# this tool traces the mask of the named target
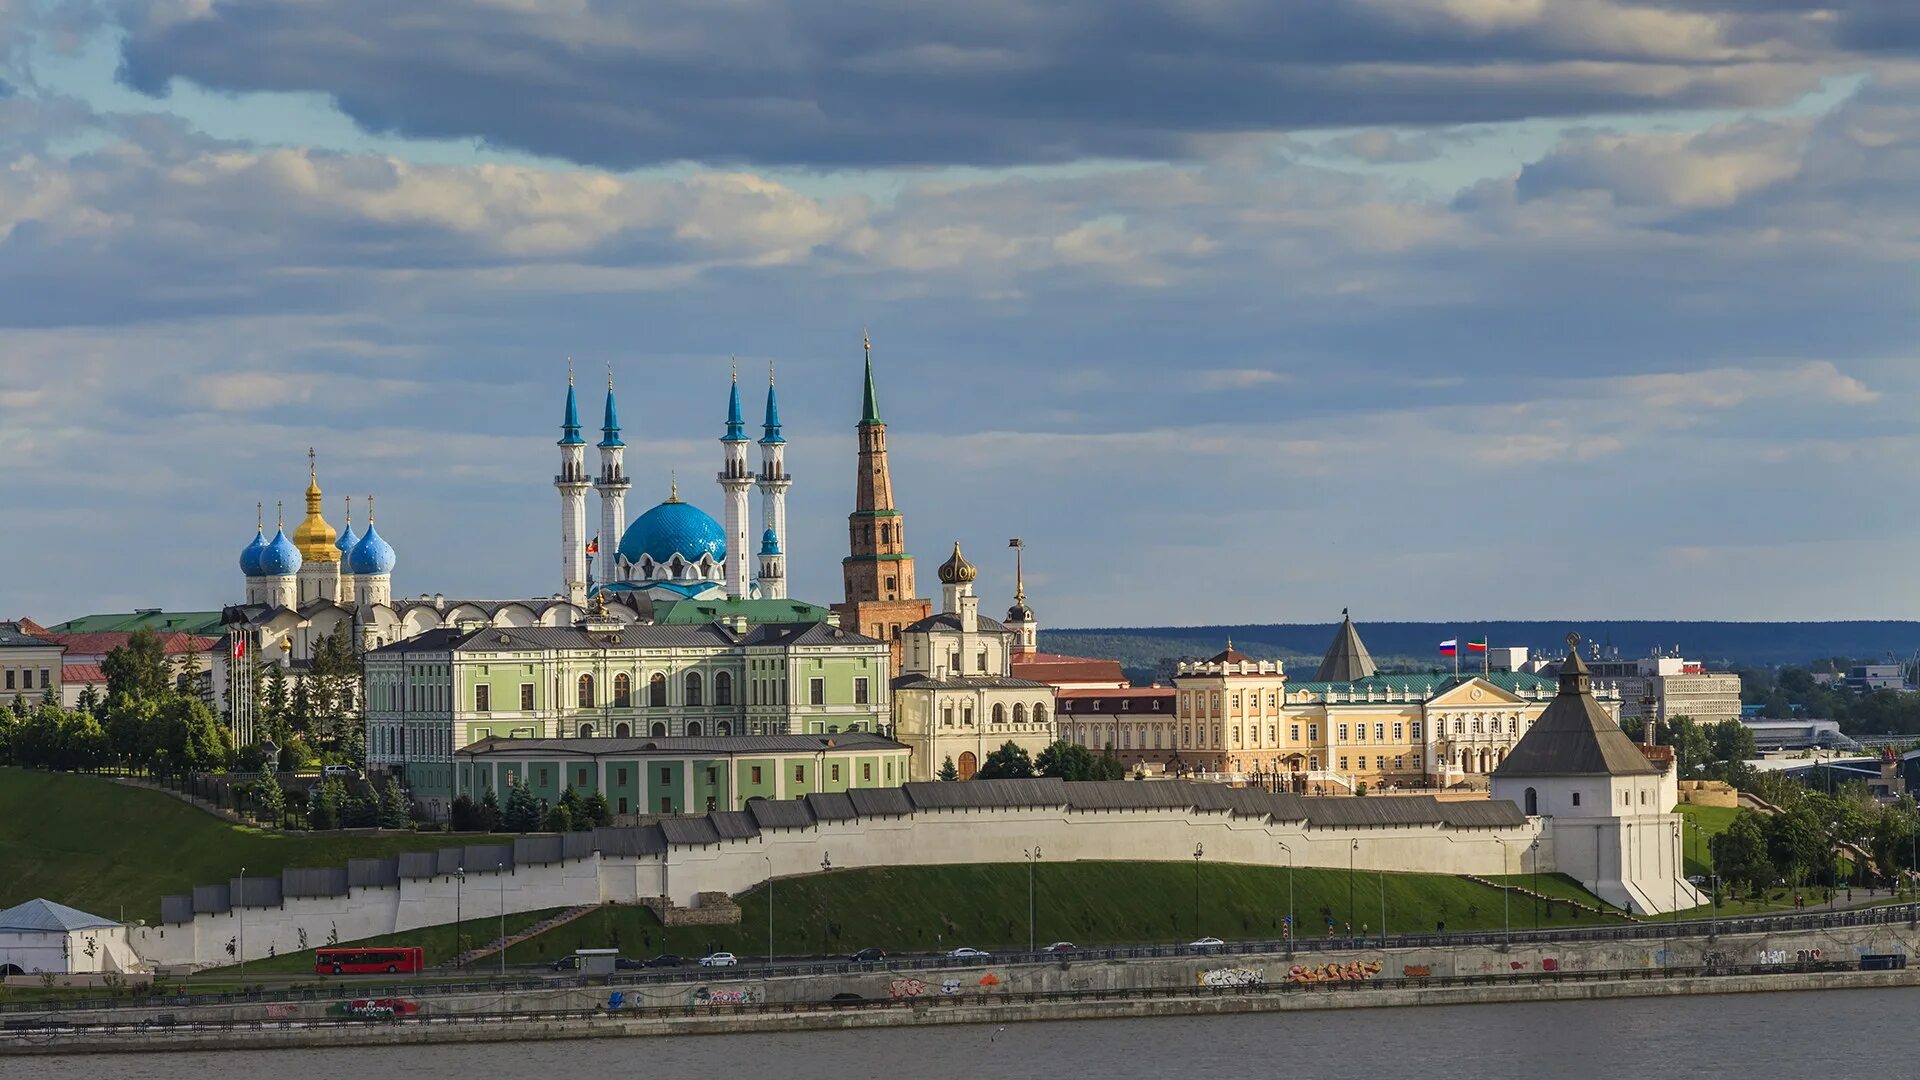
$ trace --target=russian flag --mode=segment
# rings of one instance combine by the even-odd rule
[[[1458,642],[1456,638],[1441,642],[1439,646],[1440,655],[1444,657],[1452,657],[1457,655]]]

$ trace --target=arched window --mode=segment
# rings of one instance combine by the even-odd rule
[[[1537,792],[1535,788],[1530,787],[1525,790],[1524,797],[1524,811],[1529,816],[1537,816],[1539,812]]]
[[[584,738],[588,738],[594,736],[594,726],[590,723],[582,723],[578,729],[578,736]]]
[[[1006,718],[1004,706],[999,703],[995,703],[992,707],[992,712],[991,716],[992,722],[997,725],[1005,723]]]
[[[725,720],[720,720],[717,725],[717,734],[721,736],[729,736],[733,733],[730,722]]]
[[[653,737],[665,737],[667,732],[665,723],[660,722],[656,722],[651,725],[650,734]]]
[[[716,706],[732,706],[732,680],[729,672],[722,671],[716,674],[714,682],[714,697]]]
[[[1013,708],[1013,722],[1016,724],[1022,724],[1026,723],[1027,717],[1026,708],[1024,703],[1016,703]]]
[[[667,682],[664,674],[656,672],[649,679],[649,699],[648,703],[650,707],[658,708],[667,706]]]
[[[701,724],[697,721],[688,721],[686,725],[686,735],[690,737],[699,737],[702,733],[702,729]]]
[[[619,673],[614,677],[613,692],[613,703],[615,707],[626,708],[631,706],[631,682],[629,676],[625,673]]]
[[[578,679],[578,705],[582,708],[592,708],[596,705],[594,680],[592,674],[581,674]]]
[[[623,722],[615,725],[615,737],[624,738],[630,737],[631,730],[629,724]]]
[[[1046,706],[1042,703],[1036,703],[1033,708],[1033,722],[1037,724],[1043,724],[1047,722],[1047,711]]]
[[[696,707],[703,705],[704,680],[698,671],[686,673],[685,682],[685,691],[684,704]]]

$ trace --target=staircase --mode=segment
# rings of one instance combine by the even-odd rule
[[[1643,921],[1629,913],[1610,909],[1603,910],[1590,904],[1565,897],[1548,896],[1518,885],[1506,885],[1490,879],[1470,874],[1458,875],[1469,881],[1494,889],[1510,889],[1519,895],[1550,904],[1567,904],[1600,917],[1611,915],[1633,922]]]
[[[479,959],[497,954],[521,942],[578,919],[597,909],[601,905],[584,905],[567,909],[504,938],[498,938],[486,944],[469,949],[439,965],[435,970],[450,973],[458,970]]]

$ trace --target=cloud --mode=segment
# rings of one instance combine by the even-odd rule
[[[1586,0],[1398,0],[1292,5],[1282,20],[1269,5],[1236,0],[1198,6],[1169,0],[1024,0],[969,6],[792,3],[788,0],[649,0],[631,4],[483,3],[454,9],[404,0],[262,0],[217,4],[194,0],[118,4],[125,31],[122,79],[145,93],[164,96],[176,79],[223,91],[319,92],[366,130],[417,137],[464,138],[613,169],[668,162],[849,167],[921,164],[1062,163],[1097,158],[1177,160],[1192,157],[1217,138],[1317,128],[1419,125],[1781,103],[1810,88],[1841,56],[1818,9],[1783,7],[1761,14],[1737,8]]]

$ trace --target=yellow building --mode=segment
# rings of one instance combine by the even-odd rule
[[[1231,647],[1205,661],[1181,662],[1174,677],[1177,754],[1170,770],[1230,782],[1263,782],[1311,793],[1402,789],[1464,786],[1485,789],[1487,778],[1550,702],[1556,689],[1549,679],[1518,672],[1379,674],[1350,618],[1344,621],[1314,680],[1290,683],[1280,660],[1253,660]]]

